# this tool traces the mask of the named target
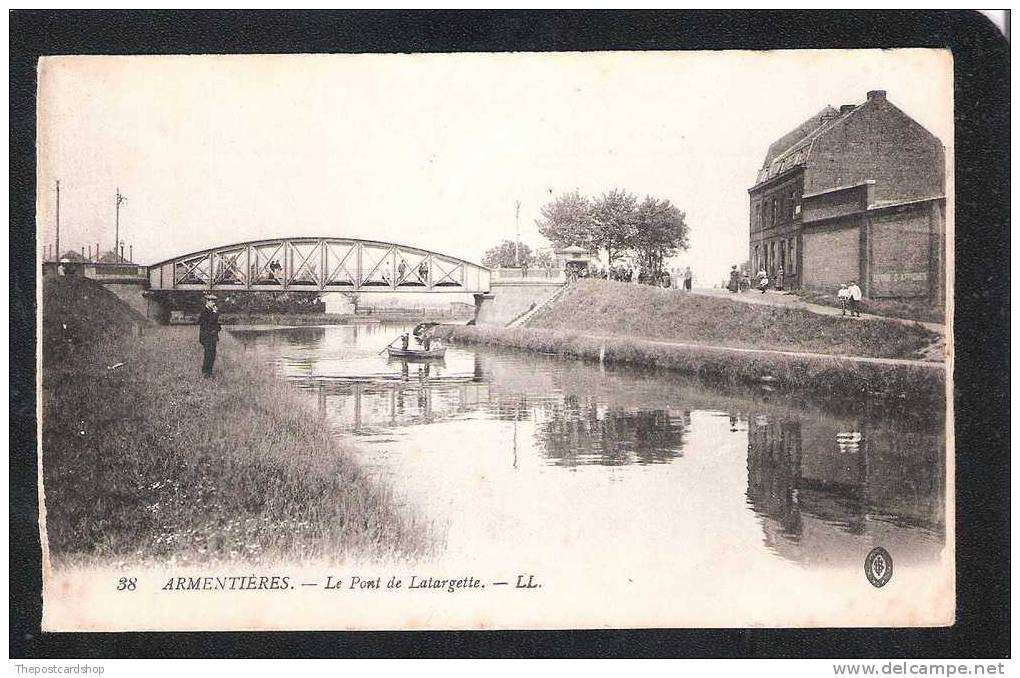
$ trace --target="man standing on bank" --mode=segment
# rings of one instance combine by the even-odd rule
[[[217,299],[216,295],[208,294],[205,298],[206,302],[199,317],[199,342],[204,348],[204,355],[202,367],[203,376],[207,378],[211,377],[216,354],[216,349],[220,327],[218,309],[215,303]]]

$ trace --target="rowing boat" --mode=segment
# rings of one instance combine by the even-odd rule
[[[389,358],[397,358],[405,360],[420,360],[441,359],[445,357],[446,347],[430,348],[429,350],[413,349],[407,349],[388,347],[387,350]]]

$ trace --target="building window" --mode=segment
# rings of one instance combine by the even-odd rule
[[[789,273],[793,275],[796,271],[796,238],[790,240],[789,245]]]

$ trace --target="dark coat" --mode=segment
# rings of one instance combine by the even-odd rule
[[[729,281],[727,286],[730,292],[735,292],[739,290],[739,272],[734,269],[730,271],[730,276]]]
[[[217,344],[218,339],[218,334],[220,330],[220,324],[218,318],[218,312],[204,306],[199,317],[199,343],[204,346]]]

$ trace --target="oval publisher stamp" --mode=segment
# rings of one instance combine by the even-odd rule
[[[865,574],[871,584],[877,588],[881,588],[890,581],[893,573],[893,561],[891,556],[887,550],[882,547],[876,547],[870,551],[865,560]]]

